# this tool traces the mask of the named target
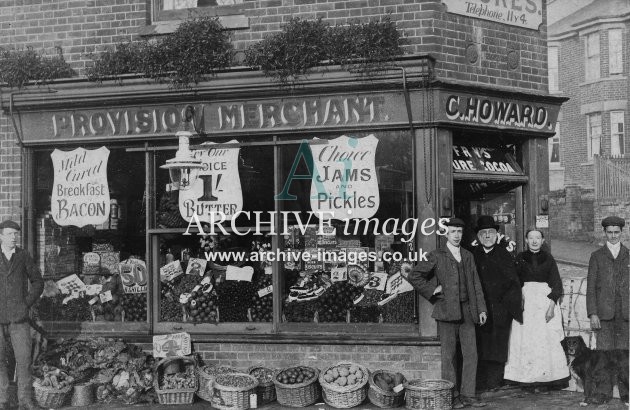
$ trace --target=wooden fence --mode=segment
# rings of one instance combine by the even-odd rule
[[[630,158],[624,158],[604,157],[595,155],[594,158],[594,177],[595,193],[596,199],[600,201],[617,198],[630,198]]]

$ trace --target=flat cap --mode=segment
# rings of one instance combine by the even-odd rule
[[[622,229],[625,225],[625,220],[622,218],[615,216],[610,216],[605,218],[604,218],[601,223],[604,228],[608,226],[618,226]]]
[[[446,226],[459,227],[465,227],[465,224],[463,220],[459,218],[453,217],[452,216],[445,224]]]
[[[15,222],[11,220],[6,220],[0,223],[0,230],[6,228],[11,228],[20,231],[21,229],[19,225]]]

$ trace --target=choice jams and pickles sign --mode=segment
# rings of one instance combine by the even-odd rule
[[[542,23],[542,0],[441,0],[447,7],[447,11],[451,13],[458,14],[470,17],[483,19],[520,27],[537,30]]]
[[[442,109],[438,111],[437,115],[441,121],[463,123],[468,125],[489,126],[503,128],[549,132],[553,132],[559,111],[559,106],[542,103],[532,103],[527,101],[496,98],[485,96],[478,96],[471,94],[442,92],[440,96],[440,104]]]
[[[98,225],[108,220],[110,212],[110,197],[107,178],[107,170],[108,158],[110,151],[104,147],[93,150],[87,150],[83,148],[78,148],[72,151],[66,152],[55,149],[51,154],[54,170],[54,180],[51,203],[51,210],[54,221],[61,226],[73,225],[78,227],[82,227],[89,224]]]
[[[331,140],[325,145],[313,145],[311,148],[315,170],[311,186],[311,207],[314,212],[320,212],[324,215],[330,215],[333,219],[358,218],[371,218],[379,208],[380,200],[375,164],[375,158],[378,140],[373,134],[363,138],[354,138],[343,136]]]

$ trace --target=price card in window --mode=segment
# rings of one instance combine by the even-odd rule
[[[347,272],[347,268],[345,265],[341,267],[332,267],[331,270],[331,282],[338,282],[347,281],[348,279]]]
[[[273,285],[270,285],[258,291],[258,296],[261,298],[272,293],[273,291]]]
[[[86,289],[86,294],[90,296],[97,295],[102,292],[102,289],[103,285],[101,284],[93,284],[89,285],[86,285],[85,291]]]
[[[202,276],[204,275],[207,263],[207,259],[195,258],[190,258],[188,262],[186,271],[186,275],[190,275],[190,274]]]
[[[383,272],[376,272],[372,273],[369,279],[368,284],[365,285],[365,289],[372,289],[381,291],[385,290],[387,284],[388,274]]]
[[[251,282],[254,271],[253,267],[249,266],[244,267],[240,268],[235,266],[229,265],[226,270],[226,280],[243,281]]]
[[[399,294],[414,290],[413,287],[408,281],[404,280],[401,274],[397,273],[389,278],[386,285],[385,292],[389,294],[395,294],[393,293]]]
[[[163,282],[168,282],[175,278],[175,277],[179,276],[183,274],[183,269],[182,269],[180,261],[176,260],[169,263],[160,268],[160,280]]]
[[[111,290],[109,290],[100,294],[99,295],[99,296],[101,303],[105,303],[112,300],[112,295]]]
[[[75,274],[73,274],[68,276],[57,281],[56,284],[57,286],[63,294],[70,294],[74,291],[78,291],[85,290],[85,283]]]

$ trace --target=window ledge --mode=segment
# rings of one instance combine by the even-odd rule
[[[173,33],[182,21],[165,21],[163,22],[156,22],[155,24],[142,27],[139,28],[137,33],[142,36],[150,36],[168,34]],[[249,18],[243,14],[239,14],[235,15],[231,15],[219,16],[218,18],[222,26],[226,29],[232,30],[237,29],[245,29],[249,28]]]
[[[550,164],[549,169],[549,171],[564,171],[565,169],[565,167],[563,166],[554,166]]]
[[[596,79],[590,80],[585,81],[577,85],[581,87],[594,84],[602,82],[613,81],[617,81],[626,80],[628,76],[618,75],[615,75],[617,74],[607,77],[601,77]]]

